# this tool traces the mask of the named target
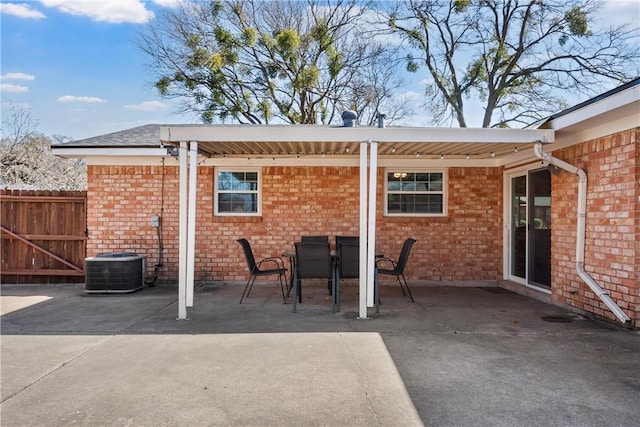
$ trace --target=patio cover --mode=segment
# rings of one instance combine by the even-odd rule
[[[306,166],[330,165],[335,166],[360,166],[360,257],[359,318],[367,318],[367,308],[373,306],[373,283],[375,239],[376,173],[378,166],[399,167],[409,159],[424,159],[432,165],[432,160],[442,162],[440,166],[479,166],[498,167],[521,158],[533,158],[532,147],[535,142],[552,143],[555,135],[554,130],[526,129],[504,129],[377,127],[355,127],[232,125],[177,125],[160,127],[160,140],[164,144],[178,148],[180,175],[179,319],[187,319],[187,308],[193,305],[197,170],[199,159],[203,159],[207,165],[216,165],[253,160],[255,165],[268,165],[277,160],[282,163],[295,162],[304,157]]]

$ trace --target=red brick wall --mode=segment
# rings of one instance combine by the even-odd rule
[[[200,167],[198,179],[198,204],[195,275],[197,280],[245,280],[247,273],[240,247],[234,240],[244,236],[251,242],[257,257],[279,255],[303,234],[357,235],[359,228],[359,168],[321,167],[274,167],[262,168],[263,212],[261,217],[213,217],[213,167]],[[402,242],[409,236],[417,239],[407,271],[408,280],[499,280],[502,276],[502,170],[498,168],[453,168],[448,171],[449,187],[449,215],[444,218],[383,218],[383,199],[382,188],[384,173],[380,170],[378,177],[377,251],[394,258],[398,256]],[[160,214],[164,196],[163,232],[164,250],[164,265],[159,278],[176,279],[178,250],[178,167],[165,167],[163,192],[163,167],[139,166],[89,166],[88,215],[89,239],[87,249],[89,257],[102,252],[135,251],[148,255],[149,267],[156,263],[158,253],[156,231],[151,225],[151,216]]]
[[[579,144],[554,152],[555,156],[585,170],[588,180],[585,258],[585,268],[601,287],[609,292],[613,300],[632,318],[636,327],[640,326],[640,195],[640,173],[638,140],[640,129],[634,129]],[[575,249],[577,177],[566,172],[552,177],[552,220],[553,226],[552,259],[552,295],[560,302],[609,319],[615,319],[614,315],[575,273]]]
[[[147,255],[148,268],[152,269],[158,258],[158,245],[157,230],[151,226],[151,217],[155,215],[161,216],[164,199],[164,211],[163,232],[165,273],[168,277],[177,276],[178,244],[178,180],[176,167],[165,167],[163,192],[163,167],[141,166],[88,166],[87,217],[88,240],[87,245],[87,256],[94,256],[100,253],[110,252],[133,251]]]

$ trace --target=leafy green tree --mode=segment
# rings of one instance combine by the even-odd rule
[[[565,97],[567,93],[593,95],[599,93],[607,82],[617,84],[631,80],[639,75],[638,55],[639,37],[638,29],[625,25],[598,31],[594,29],[593,21],[601,9],[601,4],[593,0],[452,0],[407,0],[385,16],[392,31],[408,42],[407,71],[425,72],[431,82],[427,91],[435,123],[456,123],[463,128],[467,126],[467,101],[481,103],[485,109],[481,127],[505,127],[520,124],[529,124],[566,107]]]
[[[183,111],[197,113],[205,123],[230,121],[253,124],[277,122],[296,124],[336,123],[344,109],[356,109],[363,122],[372,122],[378,109],[387,109],[387,116],[392,119],[404,116],[404,105],[392,95],[401,82],[397,73],[390,72],[389,53],[371,37],[365,37],[366,25],[362,25],[367,13],[366,1],[352,0],[284,0],[272,1],[236,0],[232,1],[186,2],[153,22],[139,36],[139,46],[150,58],[150,68],[155,74],[154,85],[164,97],[181,99]]]

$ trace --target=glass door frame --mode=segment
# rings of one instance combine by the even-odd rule
[[[504,210],[503,223],[504,227],[503,232],[503,279],[517,283],[544,293],[551,294],[551,289],[534,284],[529,282],[530,276],[529,270],[530,262],[530,231],[529,227],[530,221],[530,211],[527,203],[527,220],[525,254],[524,278],[512,274],[512,268],[513,264],[512,255],[512,242],[514,230],[512,225],[513,213],[513,188],[512,183],[514,178],[526,176],[526,190],[528,200],[530,190],[529,173],[542,169],[539,162],[529,164],[506,170],[504,171],[503,192],[503,204]]]

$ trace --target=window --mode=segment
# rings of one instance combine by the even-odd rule
[[[385,193],[385,215],[394,216],[446,216],[446,172],[439,170],[420,171],[410,170],[386,170]]]
[[[216,170],[214,188],[215,188],[214,207],[215,215],[242,215],[255,216],[260,215],[261,211],[260,194],[260,170],[242,169],[244,170]]]

